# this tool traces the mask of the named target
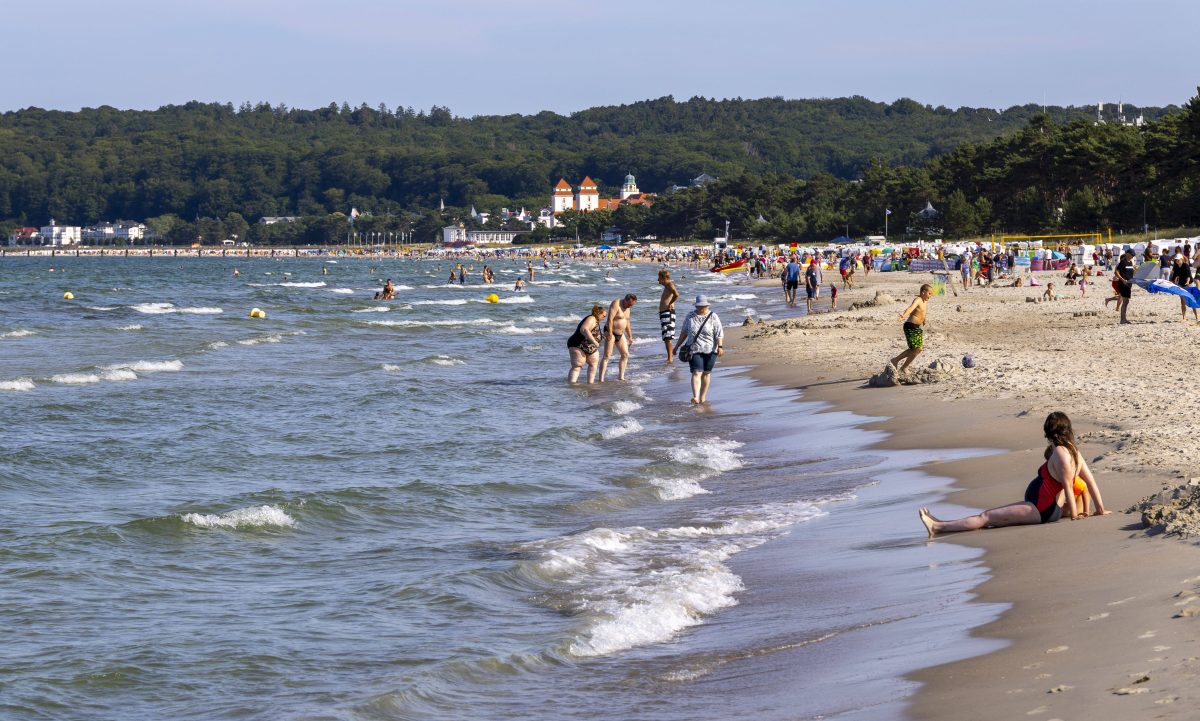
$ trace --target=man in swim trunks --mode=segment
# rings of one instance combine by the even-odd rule
[[[633,341],[630,322],[630,310],[637,301],[636,295],[631,293],[619,299],[613,301],[609,307],[605,348],[598,375],[597,382],[604,382],[609,361],[615,348],[620,355],[618,380],[624,380],[629,357],[629,349]]]
[[[801,272],[800,265],[796,262],[796,258],[793,256],[785,267],[783,273],[783,282],[785,294],[785,303],[789,306],[794,306]]]
[[[676,317],[674,304],[679,297],[679,293],[667,269],[661,269],[658,274],[658,282],[663,288],[659,304],[659,313],[662,339],[664,343],[666,352],[666,361],[669,365],[673,360],[673,345]]]
[[[920,293],[898,317],[904,322],[903,328],[908,349],[889,361],[893,366],[897,367],[900,373],[904,373],[908,367],[923,350],[923,327],[926,321],[927,305],[933,293],[932,285],[924,284],[920,287]],[[904,365],[898,365],[902,360]]]

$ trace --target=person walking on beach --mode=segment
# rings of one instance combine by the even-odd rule
[[[919,510],[919,516],[931,539],[940,534],[1019,525],[1029,525],[1053,522],[1065,516],[1074,521],[1088,516],[1087,500],[1089,496],[1094,508],[1092,515],[1102,516],[1112,513],[1105,509],[1097,482],[1077,446],[1070,420],[1064,412],[1056,411],[1048,415],[1043,426],[1044,435],[1049,443],[1044,453],[1045,462],[1040,466],[1034,479],[1028,484],[1023,501],[987,510],[975,515],[951,521],[943,521],[934,517],[926,507]],[[1063,491],[1069,483],[1071,492]]]
[[[1135,272],[1134,253],[1133,249],[1127,249],[1121,256],[1116,268],[1116,272],[1117,308],[1120,314],[1120,324],[1131,324],[1126,315],[1131,295],[1133,284],[1132,280]]]
[[[584,364],[588,365],[587,384],[594,383],[597,371],[601,334],[601,323],[606,315],[602,305],[594,305],[590,313],[580,321],[575,331],[568,339],[567,343],[571,364],[567,380],[571,385],[577,382],[581,370]]]
[[[1176,255],[1173,260],[1170,281],[1182,288],[1186,288],[1193,283],[1193,275],[1192,268],[1185,257],[1181,255]],[[1182,321],[1186,323],[1186,314],[1188,307],[1186,300],[1180,296]],[[1197,316],[1197,310],[1193,307],[1193,315],[1195,320],[1200,320]]]
[[[907,349],[890,360],[891,365],[897,368],[902,375],[912,362],[923,351],[923,327],[926,321],[928,302],[934,293],[931,284],[923,284],[920,288],[918,295],[903,312],[898,315],[903,322],[903,331],[906,339]],[[902,360],[904,365],[899,365]]]
[[[783,271],[783,281],[785,296],[785,303],[789,306],[794,306],[796,301],[796,295],[798,287],[801,270],[795,256],[792,256]]]
[[[810,263],[805,273],[806,299],[807,312],[811,315],[813,302],[819,293],[822,281],[822,275],[819,257],[814,257]]]
[[[620,353],[618,380],[624,381],[629,357],[629,350],[633,341],[630,320],[630,310],[637,301],[636,295],[629,293],[622,298],[612,301],[608,313],[607,335],[603,357],[600,363],[598,378],[599,382],[605,381],[608,364],[615,349]]]
[[[962,284],[965,291],[969,290],[971,261],[971,255],[969,251],[966,251],[960,259],[960,272],[962,280]]]
[[[684,318],[679,339],[679,346],[689,346],[691,353],[688,361],[691,372],[692,404],[706,404],[711,378],[711,373],[715,366],[716,359],[723,354],[723,327],[716,313],[711,312],[706,295],[698,295],[695,300],[694,310]]]
[[[661,269],[658,273],[658,282],[663,288],[659,304],[659,313],[661,332],[661,337],[664,343],[666,352],[666,363],[671,363],[673,359],[673,344],[676,321],[675,302],[679,297],[678,291],[670,276],[669,270]]]

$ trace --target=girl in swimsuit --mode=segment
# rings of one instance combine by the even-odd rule
[[[1046,523],[1056,521],[1064,515],[1074,521],[1088,516],[1086,504],[1089,495],[1094,507],[1093,515],[1107,515],[1097,483],[1076,445],[1070,420],[1065,413],[1055,411],[1047,416],[1044,425],[1044,435],[1049,442],[1044,455],[1046,460],[1039,468],[1036,477],[1028,484],[1023,501],[987,510],[975,515],[952,521],[943,521],[932,516],[927,508],[920,508],[919,515],[931,539],[937,534],[975,530],[982,528]],[[1064,493],[1063,479],[1073,479],[1071,493]]]

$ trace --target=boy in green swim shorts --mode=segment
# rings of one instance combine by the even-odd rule
[[[927,303],[934,293],[931,284],[923,284],[920,288],[919,294],[898,317],[903,323],[903,331],[906,339],[907,349],[892,359],[889,362],[900,370],[903,374],[923,349],[923,327],[926,321]]]

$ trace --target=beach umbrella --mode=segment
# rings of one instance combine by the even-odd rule
[[[609,245],[607,244],[603,244],[598,247],[599,250],[609,250],[613,248]]]
[[[1066,255],[1060,252],[1056,251],[1052,251],[1052,259],[1065,259]]]

